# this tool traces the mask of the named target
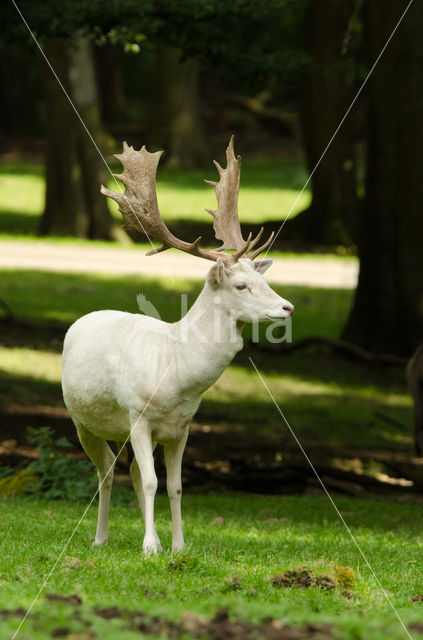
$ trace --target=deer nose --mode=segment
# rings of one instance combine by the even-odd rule
[[[294,313],[294,306],[292,305],[288,305],[286,304],[282,306],[282,309],[287,312],[288,312],[291,317]]]

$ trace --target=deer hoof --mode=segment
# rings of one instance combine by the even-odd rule
[[[145,555],[148,555],[157,554],[160,550],[161,552],[162,548],[159,540],[154,539],[150,541],[144,541],[143,546],[143,551]]]
[[[97,547],[103,546],[107,545],[108,541],[108,539],[101,540],[97,540],[97,538],[92,544],[92,546]]]

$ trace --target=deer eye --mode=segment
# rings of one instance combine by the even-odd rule
[[[236,287],[237,290],[243,290],[247,288],[247,285],[245,284],[237,284]]]

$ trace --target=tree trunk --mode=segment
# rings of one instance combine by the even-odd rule
[[[350,105],[354,95],[354,73],[351,59],[342,53],[343,43],[354,8],[353,1],[340,2],[336,0],[312,0],[309,12],[306,31],[306,45],[312,60],[304,81],[302,96],[301,115],[303,135],[309,173],[313,171],[339,123]],[[312,199],[311,206],[292,223],[292,231],[296,226],[304,241],[322,244],[351,244],[357,215],[358,203],[356,189],[356,170],[354,153],[355,133],[354,119],[350,114],[335,137],[311,179]]]
[[[40,221],[39,232],[43,235],[73,236],[96,239],[128,241],[128,236],[114,221],[108,209],[106,201],[99,191],[100,184],[106,182],[108,173],[104,164],[50,69],[46,66],[45,73],[46,162],[46,194],[45,209]],[[104,147],[105,137],[100,128],[97,100],[90,43],[84,38],[77,37],[70,41],[50,41],[46,48],[46,54],[89,131],[100,148]]]
[[[368,107],[367,132],[368,160],[366,194],[359,240],[360,274],[354,304],[344,333],[347,338],[375,351],[401,352],[407,355],[423,340],[423,180],[421,175],[423,163],[423,73],[423,4],[414,2],[368,82]],[[365,51],[368,67],[374,62],[398,21],[406,5],[405,0],[367,0],[364,7],[364,29]]]
[[[118,46],[107,41],[104,45],[94,47],[93,50],[101,114],[102,121],[110,125],[114,125],[119,124],[126,119],[125,115],[126,107],[126,99],[123,86],[120,62],[119,58],[120,50]]]
[[[157,81],[151,105],[152,110],[151,119],[153,124],[152,129],[158,133],[158,140],[153,141],[169,151],[168,163],[173,166],[187,168],[206,166],[210,160],[201,115],[200,88],[200,67],[198,61],[191,59],[181,62],[181,52],[177,49],[163,45],[162,44],[157,52],[156,65],[156,75]]]

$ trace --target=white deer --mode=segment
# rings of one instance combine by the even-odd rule
[[[93,312],[77,320],[69,329],[64,341],[62,386],[65,403],[75,424],[83,448],[97,468],[99,484],[99,505],[95,545],[101,545],[108,540],[108,515],[115,457],[107,441],[130,441],[134,452],[130,473],[145,523],[144,553],[155,553],[161,548],[154,524],[154,502],[157,486],[153,452],[157,443],[163,445],[167,476],[167,489],[172,513],[172,552],[180,551],[184,545],[181,512],[181,464],[190,422],[197,410],[203,393],[217,380],[243,345],[242,334],[243,323],[288,318],[293,312],[293,306],[270,288],[262,275],[271,264],[271,260],[253,261],[271,242],[273,234],[264,245],[249,253],[261,237],[262,229],[254,240],[242,237],[237,208],[241,158],[235,158],[232,138],[227,150],[227,169],[215,163],[220,175],[219,183],[209,182],[215,189],[218,207],[213,214],[215,235],[224,243],[218,250],[206,250],[199,247],[200,237],[191,244],[178,239],[167,228],[159,213],[155,185],[157,166],[162,152],[148,153],[144,147],[138,152],[124,143],[124,153],[117,155],[125,170],[117,177],[125,184],[125,192],[118,195],[102,186],[101,192],[117,201],[127,228],[140,230],[140,223],[145,232],[161,241],[162,246],[149,252],[154,254],[172,247],[215,262],[207,275],[205,286],[188,313],[179,322],[169,323],[142,315],[108,310]],[[231,255],[222,250],[235,250]]]

